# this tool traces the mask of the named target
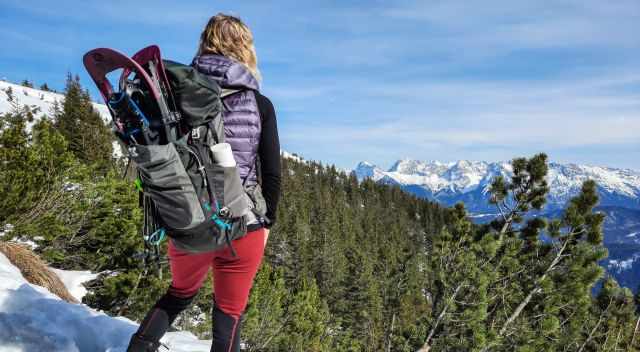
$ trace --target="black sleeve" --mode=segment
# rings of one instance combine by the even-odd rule
[[[262,122],[260,142],[258,152],[260,159],[260,171],[262,182],[261,186],[263,195],[265,199],[267,208],[266,216],[270,222],[266,227],[269,228],[276,222],[276,212],[281,190],[281,175],[280,148],[275,111],[272,103],[268,98],[256,92],[256,98]]]

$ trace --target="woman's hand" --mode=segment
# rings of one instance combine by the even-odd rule
[[[265,228],[264,227],[265,232],[264,243],[264,247],[266,247],[267,242],[270,230],[271,229]]]

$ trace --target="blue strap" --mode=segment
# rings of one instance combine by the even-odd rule
[[[160,228],[154,232],[150,235],[145,235],[143,239],[152,245],[158,245],[164,240],[166,236],[166,232],[164,228]]]
[[[219,205],[216,199],[215,204],[215,213],[211,216],[211,220],[221,229],[223,230],[227,230],[231,229],[232,225],[228,223],[223,220],[219,217]],[[205,203],[204,206],[207,211],[211,211],[212,210],[209,204],[210,203]]]

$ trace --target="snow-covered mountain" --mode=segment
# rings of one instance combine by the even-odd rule
[[[371,178],[378,182],[397,185],[419,196],[453,206],[457,201],[464,201],[470,211],[477,213],[493,212],[493,207],[488,204],[488,189],[492,179],[496,176],[501,175],[507,178],[513,173],[509,162],[461,161],[445,163],[437,161],[426,162],[408,159],[397,160],[391,168],[386,171],[368,162],[360,162],[354,170],[358,179]],[[562,209],[567,201],[578,193],[583,182],[588,179],[596,181],[599,187],[602,205],[620,206],[640,210],[640,172],[634,170],[572,164],[550,163],[547,180],[550,187],[547,210]]]
[[[548,216],[558,217],[568,200],[579,193],[582,183],[589,178],[597,182],[599,190],[600,203],[597,210],[606,213],[604,228],[604,240],[610,255],[601,265],[623,285],[636,290],[640,284],[640,172],[634,170],[571,164],[550,163],[547,179],[550,189],[547,206],[544,211]],[[368,162],[360,162],[354,170],[358,179],[370,178],[379,183],[398,185],[405,190],[418,196],[450,206],[460,201],[464,202],[474,221],[479,222],[490,221],[496,217],[496,210],[489,202],[488,189],[493,178],[499,175],[509,178],[512,173],[511,165],[507,162],[461,161],[445,163],[437,161],[426,162],[402,158],[386,171]]]

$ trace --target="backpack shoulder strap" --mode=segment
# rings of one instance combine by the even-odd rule
[[[255,91],[254,94],[256,102],[258,109],[258,114],[260,118],[261,127],[261,131],[262,131],[264,119],[262,112],[266,108],[262,102],[262,99],[258,99],[259,94],[260,95],[259,91]],[[259,184],[262,185],[261,164],[259,153],[259,149],[256,155],[256,176]]]
[[[221,91],[220,97],[223,98],[234,94],[240,92],[244,91],[246,89],[236,89],[222,88]]]

